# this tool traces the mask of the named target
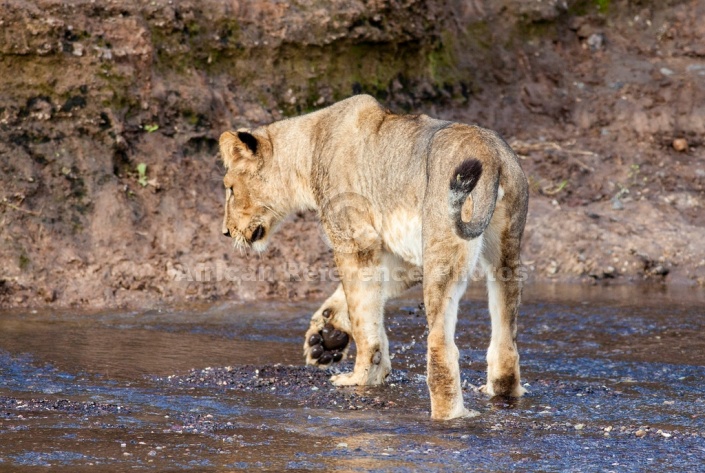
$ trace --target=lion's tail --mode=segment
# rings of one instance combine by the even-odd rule
[[[481,235],[489,224],[494,212],[498,194],[499,180],[499,172],[492,169],[483,169],[483,163],[477,159],[469,158],[462,162],[454,171],[450,184],[450,210],[458,235],[465,239],[474,239]]]

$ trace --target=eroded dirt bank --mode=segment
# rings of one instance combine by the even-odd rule
[[[533,190],[524,254],[532,280],[705,284],[704,216],[705,145],[705,0],[667,3],[511,1],[499,6],[489,1],[434,1],[228,2],[158,1],[140,6],[127,2],[5,1],[0,7],[0,300],[2,306],[54,304],[106,306],[186,299],[322,298],[335,284],[330,275],[331,255],[321,238],[314,214],[298,215],[282,227],[269,250],[260,257],[237,254],[219,233],[222,190],[216,140],[223,129],[254,125],[319,108],[356,92],[370,92],[397,111],[413,111],[480,124],[499,130],[521,156]]]

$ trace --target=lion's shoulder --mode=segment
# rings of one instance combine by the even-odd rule
[[[391,112],[380,103],[373,96],[365,94],[359,94],[348,98],[328,108],[332,111],[336,111],[347,118],[367,118],[372,120],[376,120]]]
[[[380,109],[384,110],[384,107],[380,104],[378,100],[372,96],[368,94],[358,94],[341,101],[336,104],[342,107],[354,109],[361,108],[371,108]]]

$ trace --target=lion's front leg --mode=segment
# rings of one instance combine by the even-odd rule
[[[325,368],[329,367],[346,358],[352,339],[352,328],[344,289],[341,282],[334,292],[318,309],[312,316],[310,325],[305,335],[304,344],[304,355],[307,364]],[[386,270],[383,274],[391,276],[382,282],[383,303],[388,299],[397,296],[410,287],[420,282],[421,278],[421,273],[420,269],[389,253],[383,253],[381,260]]]
[[[384,329],[383,316],[384,297],[383,292],[383,283],[379,269],[381,256],[378,251],[369,250],[364,253],[336,254],[336,261],[343,280],[343,285],[353,337],[356,343],[357,351],[353,372],[336,375],[330,378],[335,386],[375,385],[382,384],[391,370],[388,340]]]
[[[342,284],[340,284],[336,290],[321,306],[312,316],[309,328],[306,333],[304,344],[304,355],[307,364],[325,368],[344,359],[349,349],[350,343],[351,326],[346,299]]]

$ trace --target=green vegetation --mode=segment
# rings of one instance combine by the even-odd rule
[[[568,184],[568,180],[563,180],[557,185],[555,190],[554,193],[556,194],[563,190],[567,185]]]
[[[634,185],[638,184],[640,173],[641,172],[639,164],[632,164],[629,171],[628,176],[631,181],[632,185]]]
[[[610,4],[610,0],[595,0],[595,3],[599,12],[602,13],[607,13],[609,9]]]
[[[456,45],[453,36],[446,30],[442,35],[441,40],[436,48],[431,50],[427,57],[429,72],[431,79],[436,86],[440,87],[457,82],[459,78],[459,74],[457,66]]]
[[[568,180],[564,180],[556,185],[552,184],[541,188],[541,192],[545,195],[552,196],[559,194],[561,191],[565,189],[569,182]]]
[[[29,257],[25,254],[27,253],[22,252],[19,256],[19,268],[24,271],[28,268],[30,261]]]
[[[603,14],[607,14],[609,12],[611,4],[611,0],[580,0],[571,5],[569,9],[569,13],[575,15],[584,15],[596,12]]]
[[[253,44],[242,38],[240,23],[230,18],[217,20],[215,24],[207,24],[205,18],[196,16],[180,31],[171,31],[152,25],[150,31],[155,54],[155,69],[173,83],[190,82],[192,74],[204,74],[210,77],[227,76],[237,83],[240,94],[255,98],[265,108],[277,107],[286,116],[309,112],[355,93],[367,93],[386,101],[393,90],[413,91],[419,83],[428,82],[434,89],[443,90],[441,96],[460,95],[460,83],[466,80],[457,65],[460,48],[454,32],[445,31],[434,41],[430,36],[429,41],[410,40],[404,43],[359,41],[343,38],[321,45],[285,43],[275,45]],[[193,114],[181,112],[187,118],[193,118]]]
[[[137,168],[138,178],[138,182],[142,187],[146,187],[148,185],[147,174],[147,164],[142,162],[138,164]]]

